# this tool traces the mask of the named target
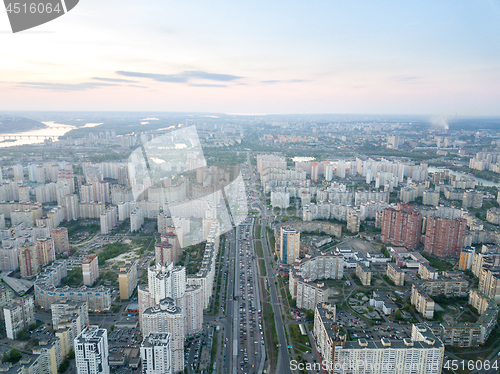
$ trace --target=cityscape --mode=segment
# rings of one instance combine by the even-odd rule
[[[440,129],[419,117],[358,119],[354,116],[218,116],[127,113],[117,127],[106,114],[98,123],[99,113],[32,113],[30,121],[18,115],[3,115],[2,123],[41,121],[50,130],[64,123],[65,134],[44,136],[36,130],[1,136],[0,234],[2,239],[0,251],[2,326],[0,347],[6,373],[313,373],[407,372],[424,373],[458,372],[498,373],[500,342],[499,312],[500,294],[499,131],[487,120],[453,120]],[[44,119],[57,116],[57,122]]]
[[[491,0],[393,1],[389,0],[235,1],[5,0],[0,15],[0,374],[500,374],[500,3]]]

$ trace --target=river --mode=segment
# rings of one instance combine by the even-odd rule
[[[30,131],[13,133],[8,133],[0,134],[0,136],[18,135],[42,136],[40,135],[55,137],[54,141],[57,141],[57,137],[61,136],[65,134],[71,130],[78,128],[77,127],[70,125],[61,124],[53,122],[43,122],[47,127],[43,129],[34,130]],[[16,146],[34,144],[39,144],[44,142],[45,138],[23,138],[21,139],[17,139],[14,141],[0,141],[0,148],[12,147]]]
[[[474,179],[478,184],[480,183],[485,186],[489,186],[500,187],[500,183],[498,183],[490,181],[471,175],[445,168],[439,168],[430,166],[429,168],[428,166],[428,172],[431,173],[439,172],[447,170],[449,170],[450,174],[454,174],[458,177],[465,177]]]

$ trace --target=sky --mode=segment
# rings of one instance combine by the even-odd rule
[[[244,114],[341,113],[419,114],[447,116],[500,116],[500,1],[485,0],[421,1],[325,0],[212,1],[184,0],[81,0],[75,8],[60,18],[27,31],[12,34],[5,9],[0,9],[0,110],[106,110],[219,112]]]

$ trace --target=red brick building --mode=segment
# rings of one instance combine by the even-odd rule
[[[457,218],[452,220],[448,220],[437,217],[427,217],[427,221],[424,252],[441,257],[459,257],[461,251],[464,247],[465,236],[467,227],[467,221],[462,218]]]
[[[381,227],[382,230],[381,237],[382,242],[396,246],[402,246],[410,249],[414,249],[419,245],[421,236],[422,216],[418,211],[415,211],[415,207],[412,205],[399,203],[396,208],[388,208],[383,211]]]

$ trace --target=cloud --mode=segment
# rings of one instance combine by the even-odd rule
[[[243,77],[233,75],[225,74],[219,74],[209,73],[201,71],[193,71],[189,72],[186,72],[190,77],[195,78],[210,80],[217,81],[222,81],[226,82],[235,80],[243,78]]]
[[[243,78],[244,77],[226,74],[220,74],[210,73],[202,71],[185,71],[179,74],[161,74],[147,73],[124,71],[115,71],[119,75],[130,77],[145,78],[152,79],[158,82],[181,83],[187,83],[193,79],[199,79],[223,82],[228,82],[236,80]]]
[[[266,80],[259,82],[262,83],[267,84],[286,83],[295,83],[310,82],[310,80],[294,79],[291,79],[287,80]]]
[[[228,86],[227,85],[211,84],[189,84],[189,86],[198,87],[219,87],[223,88]]]
[[[170,75],[158,74],[144,73],[136,72],[120,71],[115,72],[119,75],[130,77],[144,78],[148,78],[160,82],[183,83],[187,82],[187,78],[180,75]]]
[[[96,88],[110,86],[117,86],[116,84],[104,83],[93,82],[75,83],[76,84],[68,83],[61,83],[39,82],[20,82],[19,85],[33,88],[49,90],[54,91],[83,91]]]
[[[97,77],[93,77],[90,79],[96,80],[108,82],[120,82],[131,83],[135,83],[136,81],[124,79],[114,78],[107,78]]]

